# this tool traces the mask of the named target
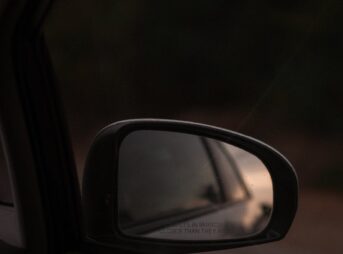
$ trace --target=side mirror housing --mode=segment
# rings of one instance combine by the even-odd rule
[[[100,131],[91,147],[87,158],[82,186],[84,213],[88,243],[88,251],[96,253],[101,248],[109,253],[115,248],[140,253],[186,253],[227,249],[264,243],[282,239],[289,229],[296,213],[298,197],[298,185],[296,173],[288,160],[273,148],[253,138],[231,131],[207,125],[181,121],[154,119],[138,119],[118,122],[110,125]]]

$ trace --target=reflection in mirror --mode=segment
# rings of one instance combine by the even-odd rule
[[[151,130],[139,130],[131,133],[125,137],[120,146],[118,171],[119,187],[118,191],[119,227],[124,234],[132,236],[158,239],[181,240],[218,240],[242,238],[259,233],[266,227],[270,218],[273,205],[273,195],[272,180],[266,167],[257,157],[250,153],[232,145],[210,138],[182,133]]]

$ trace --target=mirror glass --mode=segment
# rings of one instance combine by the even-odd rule
[[[273,192],[272,181],[266,166],[253,154],[232,145],[211,138],[183,133],[151,130],[139,130],[131,133],[124,138],[121,144],[119,152],[118,179],[118,215],[119,228],[125,235],[158,239],[181,240],[219,240],[241,238],[247,237],[258,233],[266,227],[271,216],[273,205]]]

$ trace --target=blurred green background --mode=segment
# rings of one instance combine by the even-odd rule
[[[196,121],[235,130],[259,139],[273,146],[285,155],[295,167],[299,176],[301,189],[299,214],[289,235],[284,241],[260,247],[241,249],[227,253],[322,253],[326,251],[340,254],[343,244],[340,240],[343,227],[343,183],[343,102],[343,18],[341,14],[343,2],[338,0],[297,1],[293,0],[230,1],[220,0],[159,1],[155,0],[106,0],[100,1],[82,0],[61,0],[54,3],[46,20],[44,31],[67,118],[80,178],[82,174],[85,157],[94,136],[103,126],[116,121],[131,118],[150,117],[169,118]]]

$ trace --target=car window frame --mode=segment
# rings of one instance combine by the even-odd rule
[[[52,254],[80,250],[81,228],[80,218],[81,210],[78,182],[75,176],[73,158],[66,129],[61,106],[58,102],[59,96],[54,87],[56,82],[50,62],[41,27],[53,1],[48,0],[10,1],[3,3],[4,9],[0,14],[0,49],[2,53],[0,74],[1,83],[0,90],[0,118],[10,173],[13,179],[13,187],[19,219],[22,226],[23,245],[16,245],[0,240],[0,252],[5,254],[24,253],[32,254],[37,253],[47,253]],[[61,170],[54,170],[55,173],[51,174],[51,165],[56,165]],[[50,184],[55,181],[67,189],[57,188],[56,184]],[[50,123],[51,127],[43,126]]]

